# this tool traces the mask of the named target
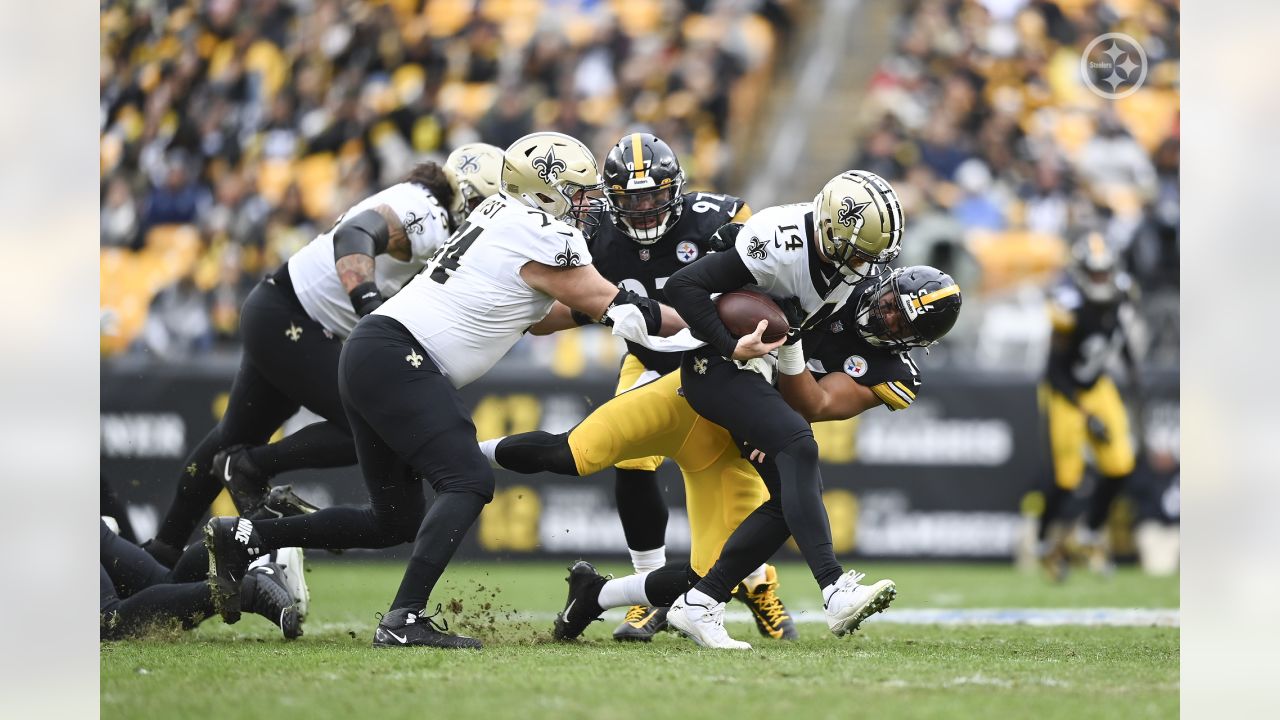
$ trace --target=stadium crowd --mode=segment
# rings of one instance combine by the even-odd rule
[[[479,140],[503,147],[533,129],[555,129],[581,138],[595,149],[606,149],[631,126],[641,122],[671,142],[698,183],[719,183],[727,167],[729,129],[750,120],[774,55],[791,30],[790,3],[768,0],[740,2],[639,0],[371,0],[354,4],[329,0],[162,0],[108,5],[102,9],[101,144],[104,354],[142,347],[159,356],[181,357],[223,341],[236,341],[240,302],[258,279],[331,224],[343,208],[402,177],[419,158],[441,159],[457,145]]]
[[[101,136],[104,355],[135,349],[176,358],[219,344],[235,348],[240,304],[257,279],[330,225],[342,208],[399,178],[418,158],[441,158],[456,145],[477,140],[504,146],[534,128],[574,134],[600,153],[633,126],[642,125],[672,143],[695,186],[734,190],[728,176],[733,143],[749,137],[771,78],[771,65],[795,33],[799,3],[785,0],[379,0],[348,4],[330,0],[172,0],[105,7],[102,12]],[[1000,348],[1044,325],[1039,288],[1064,262],[1065,243],[1085,228],[1101,227],[1140,284],[1157,354],[1176,364],[1178,261],[1178,7],[1175,0],[914,0],[898,9],[891,52],[876,69],[861,104],[848,163],[887,177],[900,192],[911,224],[902,262],[947,267],[976,300],[1005,303],[1005,312],[980,313],[977,301],[952,336],[955,350],[1001,364]],[[1144,47],[1149,68],[1141,89],[1121,100],[1104,100],[1080,83],[1080,53],[1104,32],[1126,32]],[[568,336],[524,349],[556,367],[580,367],[588,338]]]
[[[859,148],[847,164],[876,172],[892,182],[901,195],[909,221],[910,242],[904,244],[903,263],[921,262],[947,268],[965,288],[982,288],[987,298],[1012,297],[1027,289],[1028,277],[1046,281],[1061,265],[1065,244],[1088,230],[1101,229],[1149,299],[1145,304],[1160,350],[1176,364],[1179,237],[1178,6],[1175,0],[921,0],[911,3],[898,18],[892,53],[878,66],[861,108]],[[1133,95],[1113,101],[1092,93],[1081,80],[1080,57],[1093,39],[1107,32],[1127,33],[1144,47],[1148,66],[1145,81]],[[994,348],[1005,333],[992,321],[983,332],[955,332],[951,345],[964,338]],[[1040,294],[1034,291],[1025,305],[1043,328]],[[970,308],[966,320],[971,323],[983,316]]]

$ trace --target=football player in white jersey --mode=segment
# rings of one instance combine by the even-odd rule
[[[398,294],[357,325],[342,349],[338,381],[370,497],[369,507],[333,507],[307,515],[250,522],[242,518],[215,518],[205,527],[212,577],[237,576],[252,557],[279,546],[380,548],[414,541],[413,555],[389,612],[382,617],[373,640],[374,647],[430,646],[453,648],[480,648],[480,641],[450,634],[425,613],[431,591],[464,536],[494,492],[494,475],[477,443],[470,413],[456,390],[485,374],[531,326],[544,319],[556,300],[595,319],[609,319],[615,306],[628,304],[631,318],[641,315],[650,335],[673,333],[686,327],[674,311],[631,291],[620,290],[597,273],[578,223],[587,217],[601,182],[595,158],[581,142],[560,133],[536,132],[515,142],[504,154],[500,193],[483,201],[418,276]],[[428,511],[421,481],[427,479],[437,497]]]
[[[357,322],[405,285],[445,243],[451,232],[483,198],[497,191],[503,151],[491,145],[477,143],[458,147],[442,166],[434,162],[419,163],[405,180],[359,202],[254,289],[244,303],[240,319],[245,352],[223,417],[186,458],[175,498],[148,550],[166,565],[172,563],[224,483],[242,516],[315,510],[281,487],[272,497],[271,512],[264,511],[269,477],[291,469],[349,466],[357,461],[354,444],[338,390],[338,362],[342,343]],[[268,438],[301,406],[325,418],[269,445]]]
[[[741,369],[737,362],[749,360],[779,346],[778,369],[783,381],[806,370],[799,334],[818,326],[849,298],[856,282],[883,269],[898,253],[903,224],[899,200],[890,185],[874,173],[853,170],[829,180],[813,202],[767,208],[748,219],[737,236],[734,252],[716,253],[677,272],[666,284],[667,297],[707,347],[685,352],[680,374],[685,397],[698,414],[728,430],[742,448],[750,450],[772,498],[746,518],[727,540],[716,563],[698,583],[671,605],[667,622],[706,647],[749,649],[749,645],[730,638],[723,628],[723,609],[735,586],[793,535],[821,590],[829,628],[839,636],[856,629],[865,618],[887,606],[897,591],[888,579],[869,586],[860,585],[861,573],[845,572],[834,554],[827,515],[822,500],[817,444],[807,421],[758,373]],[[734,337],[719,318],[710,295],[745,287],[762,291],[774,298],[793,320],[792,344],[760,345],[764,322],[753,336]],[[868,402],[880,402],[868,391]]]

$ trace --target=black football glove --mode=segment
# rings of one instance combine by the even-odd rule
[[[718,228],[709,239],[708,244],[711,251],[720,252],[730,249],[735,245],[737,236],[743,227],[743,223],[734,223],[730,222]]]
[[[657,301],[630,290],[620,289],[618,294],[609,305],[604,316],[600,320],[601,324],[612,327],[614,321],[607,315],[608,309],[619,305],[630,304],[636,306],[641,312],[646,322],[646,327],[650,335],[657,335],[660,330],[662,322],[661,311],[661,306]]]
[[[777,303],[787,318],[789,328],[787,340],[784,344],[791,345],[798,341],[801,335],[801,326],[806,315],[803,310],[798,297],[792,297]]]

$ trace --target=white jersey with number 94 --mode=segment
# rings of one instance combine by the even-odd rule
[[[457,389],[484,375],[518,340],[529,327],[545,317],[554,303],[550,296],[527,285],[519,271],[530,260],[551,266],[570,267],[592,263],[585,239],[578,229],[500,194],[489,197],[476,208],[416,278],[373,313],[399,320],[414,336]]]

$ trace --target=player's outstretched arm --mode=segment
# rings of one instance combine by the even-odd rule
[[[778,389],[788,404],[810,422],[848,419],[880,404],[880,400],[870,388],[861,385],[843,373],[831,373],[823,377],[821,381],[816,380],[810,372],[801,365],[800,372],[793,374],[786,373],[780,360],[779,367]]]
[[[333,244],[336,270],[358,316],[363,317],[381,305],[385,301],[375,283],[375,255],[387,253],[400,260],[408,260],[411,254],[410,245],[406,232],[392,209],[386,205],[380,205],[373,209],[366,210],[343,220],[334,232]]]
[[[621,290],[607,280],[591,265],[563,268],[554,267],[536,262],[528,262],[520,269],[521,276],[530,286],[556,299],[560,304],[594,319],[603,318],[609,307],[615,304],[635,304],[644,315],[651,335],[669,336],[685,328],[685,323],[675,311],[654,301],[627,290]],[[571,326],[556,326],[564,324],[563,311],[558,311],[547,325],[537,324],[531,331],[542,334]]]

